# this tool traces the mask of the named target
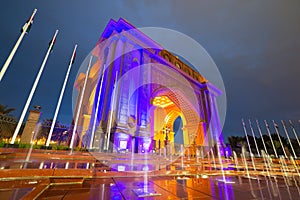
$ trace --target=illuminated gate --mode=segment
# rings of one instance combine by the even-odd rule
[[[87,86],[84,95],[83,103],[81,108],[79,124],[82,128],[80,132],[80,145],[85,147],[102,151],[121,151],[148,152],[162,148],[166,145],[174,145],[174,121],[180,116],[182,120],[182,134],[184,146],[194,145],[198,146],[213,145],[221,132],[218,112],[216,106],[216,98],[221,92],[196,71],[184,63],[176,56],[164,49],[122,18],[117,21],[111,20],[105,29],[93,53],[95,60],[88,76]],[[81,96],[85,74],[81,73],[78,77],[75,86]]]

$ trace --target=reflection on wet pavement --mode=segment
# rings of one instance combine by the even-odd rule
[[[160,177],[149,177],[147,188],[160,194],[160,196],[148,197],[144,199],[231,199],[243,200],[252,199],[300,199],[299,191],[296,185],[292,182],[286,188],[285,180],[279,178],[276,183],[262,177],[258,179],[252,179],[242,178],[242,183],[226,184],[223,182],[217,181],[217,177],[207,178],[207,179],[192,177],[158,176]],[[60,178],[52,178],[36,181],[31,179],[25,180],[14,180],[2,182],[1,185],[0,195],[1,199],[33,199],[33,198],[40,199],[91,199],[139,199],[134,192],[135,189],[143,189],[145,185],[143,177],[115,177],[113,178]],[[232,180],[238,182],[238,177],[231,177]],[[249,180],[250,180],[252,187],[249,187]]]
[[[190,159],[179,159],[167,166],[160,165],[160,162],[145,163],[137,161],[136,165],[131,165],[125,161],[117,162],[114,165],[106,166],[101,162],[87,152],[76,152],[71,155],[65,152],[42,151],[34,150],[32,156],[29,161],[24,160],[26,153],[17,151],[13,153],[2,153],[0,156],[1,160],[0,179],[0,199],[70,199],[74,200],[79,199],[131,199],[200,199],[204,200],[213,199],[243,200],[258,199],[300,199],[299,175],[290,169],[285,168],[285,174],[281,172],[281,164],[274,160],[271,169],[262,158],[256,159],[257,169],[255,170],[250,169],[250,176],[248,176],[243,166],[243,162],[236,160],[238,165],[229,160],[224,160],[223,166],[225,177],[221,172],[220,167],[217,163],[210,165],[211,161],[204,158],[200,159],[188,158]],[[102,157],[106,161],[110,159],[109,154]],[[142,198],[138,196],[140,194],[148,196]]]

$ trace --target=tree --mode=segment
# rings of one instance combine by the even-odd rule
[[[13,116],[9,115],[11,112],[15,110],[15,108],[8,108],[8,106],[3,106],[5,105],[0,104],[0,138],[2,139],[6,138],[10,138],[12,135],[15,129],[16,125],[16,120]]]
[[[14,108],[8,108],[8,106],[3,106],[5,105],[0,104],[0,115],[5,115],[6,116],[10,113],[16,109]]]
[[[245,139],[246,141],[245,137],[235,136],[231,136],[227,138],[229,139],[228,140],[232,150],[233,151],[237,152],[235,153],[240,153],[241,151],[241,147],[245,145]]]
[[[44,138],[47,139],[50,131],[53,120],[54,119],[47,119],[43,120],[36,136],[36,139],[40,139]],[[60,139],[61,141],[64,136],[64,134],[68,129],[68,127],[64,125],[57,121],[56,121],[53,132],[51,139],[55,141],[59,141],[57,142],[60,143]]]

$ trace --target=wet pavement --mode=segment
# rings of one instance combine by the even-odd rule
[[[29,158],[26,150],[14,149],[12,154],[11,149],[2,149],[0,167],[0,199],[73,199],[112,199],[116,200],[123,199],[127,200],[136,199],[199,199],[203,200],[210,199],[246,200],[259,199],[300,199],[300,174],[296,173],[291,164],[282,171],[281,165],[274,160],[272,171],[268,171],[261,159],[256,160],[256,170],[251,169],[249,160],[249,172],[245,171],[245,166],[239,161],[239,167],[233,165],[232,161],[224,159],[222,165],[224,171],[220,170],[222,166],[209,160],[197,158],[183,158],[175,160],[169,165],[165,165],[159,162],[159,158],[155,157],[154,163],[150,155],[148,160],[136,161],[130,165],[129,160],[113,161],[110,154],[104,155],[100,154],[97,159],[86,152],[75,152],[71,154],[61,151],[34,150]],[[110,162],[110,166],[104,166],[106,162]],[[99,159],[106,161],[99,163]],[[251,174],[248,178],[247,173]]]
[[[266,177],[258,177],[261,179],[252,179],[237,177],[226,178],[236,183],[226,183],[217,180],[218,177],[207,178],[185,177],[170,177],[165,176],[161,177],[150,177],[147,181],[142,177],[128,177],[106,178],[69,179],[59,178],[52,178],[48,181],[38,181],[36,184],[34,180],[25,180],[21,183],[17,180],[6,181],[5,187],[2,180],[0,195],[1,199],[62,199],[64,200],[69,199],[73,200],[80,199],[112,199],[116,200],[127,199],[129,200],[134,199],[197,199],[205,200],[212,199],[240,199],[244,200],[257,199],[300,199],[299,188],[290,178],[290,183],[286,183],[284,179],[271,180]],[[155,196],[142,198],[137,196],[134,191],[138,189],[155,192]]]

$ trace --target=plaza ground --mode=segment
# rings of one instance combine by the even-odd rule
[[[222,174],[221,166],[206,159],[186,157],[176,157],[172,163],[167,165],[161,165],[159,170],[138,171],[140,170],[126,171],[120,171],[104,165],[95,158],[95,156],[88,152],[74,152],[46,150],[32,150],[29,161],[25,159],[28,158],[29,149],[1,149],[0,190],[0,199],[113,199],[204,199],[241,199],[245,200],[250,199],[300,199],[299,176],[291,170],[284,174],[279,170],[268,173],[261,160],[257,159],[257,169],[254,170],[249,167],[250,176],[248,178],[245,168],[242,164],[237,168],[230,159],[224,160],[223,167],[227,169]],[[145,190],[156,196],[150,197],[138,197],[137,191]],[[111,155],[107,154],[102,159],[111,159]],[[157,164],[158,160],[154,160],[155,164]]]

